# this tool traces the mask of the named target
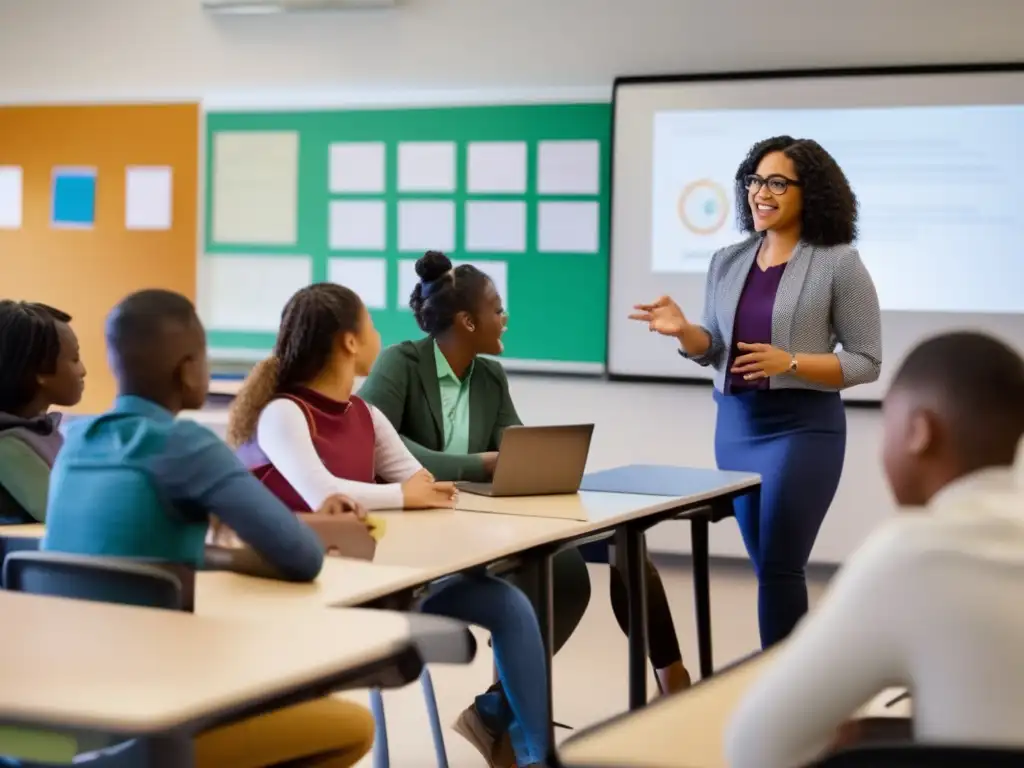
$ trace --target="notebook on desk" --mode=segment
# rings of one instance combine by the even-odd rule
[[[580,487],[592,439],[594,424],[581,425],[525,427],[521,426],[509,427],[504,431],[492,483],[457,482],[457,490],[468,493],[494,497],[539,496],[576,493]]]

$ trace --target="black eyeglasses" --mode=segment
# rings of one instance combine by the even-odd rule
[[[784,195],[790,186],[801,187],[801,182],[778,174],[774,174],[764,178],[756,174],[750,174],[744,177],[744,185],[747,190],[756,194],[762,187],[767,186],[770,192],[775,195]]]

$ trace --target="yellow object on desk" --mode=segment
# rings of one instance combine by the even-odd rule
[[[370,535],[378,544],[386,532],[386,522],[383,517],[372,515],[368,515],[365,521],[369,530]]]

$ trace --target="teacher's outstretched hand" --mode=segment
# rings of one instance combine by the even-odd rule
[[[650,331],[663,335],[677,337],[683,333],[689,324],[683,312],[673,299],[667,296],[662,296],[651,303],[634,305],[635,312],[629,315],[629,319],[647,323]]]
[[[630,319],[647,323],[649,331],[676,338],[679,342],[682,349],[688,356],[700,356],[707,352],[711,343],[711,338],[705,329],[699,325],[690,323],[677,303],[670,296],[662,296],[651,303],[634,305],[634,313],[628,315]]]

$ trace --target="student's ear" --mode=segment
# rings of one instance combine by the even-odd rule
[[[199,357],[192,355],[186,355],[179,361],[174,373],[174,377],[178,384],[182,395],[183,405],[186,409],[201,409],[206,401],[206,395],[210,387],[210,373],[207,367],[205,355]]]
[[[907,439],[907,448],[910,454],[919,457],[929,452],[934,444],[937,431],[937,420],[933,412],[923,409],[915,409],[910,415]]]
[[[357,355],[359,347],[359,341],[356,334],[351,332],[345,332],[340,335],[339,343],[341,347],[349,356],[353,356]]]
[[[472,316],[467,311],[461,311],[455,315],[455,324],[464,330],[471,333],[475,331],[476,325]]]

